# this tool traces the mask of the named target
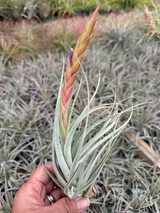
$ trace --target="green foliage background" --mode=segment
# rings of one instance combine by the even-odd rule
[[[150,5],[150,0],[89,0],[91,1],[85,0],[6,0],[1,0],[0,3],[0,17],[17,19],[21,17],[29,19],[34,18],[38,20],[40,19],[43,20],[54,17],[55,16],[59,16],[70,15],[76,13],[86,13],[92,11],[101,3],[102,3],[101,10],[109,11],[117,9],[121,9],[126,10],[134,8],[141,8],[145,5],[143,4]]]
[[[51,161],[51,147],[54,110],[58,94],[59,84],[63,63],[63,57],[59,52],[52,54],[49,53],[44,56],[38,55],[38,58],[32,57],[32,60],[23,60],[17,64],[9,63],[6,65],[1,58],[0,65],[0,153],[0,202],[2,206],[1,212],[6,213],[11,212],[12,203],[15,193],[37,167],[37,166]],[[153,37],[151,39],[147,36],[145,27],[130,26],[126,24],[122,25],[118,23],[111,22],[104,23],[103,34],[88,49],[82,65],[88,77],[91,94],[95,89],[99,72],[101,75],[101,83],[94,104],[101,103],[108,103],[113,102],[115,95],[118,101],[124,100],[122,107],[126,108],[132,105],[144,102],[149,103],[138,110],[134,112],[131,122],[126,130],[131,129],[135,131],[139,137],[146,141],[159,155],[160,149],[160,85],[159,81],[160,77],[160,41]],[[115,212],[119,213],[124,212],[130,213],[158,212],[160,204],[160,186],[159,171],[155,166],[151,166],[138,157],[136,143],[129,141],[123,133],[119,138],[96,184],[98,193],[96,198],[92,198],[90,209],[86,212],[106,212]],[[85,82],[83,82],[75,109],[75,117],[81,112],[87,101],[87,93]],[[68,54],[64,55],[65,61],[67,61]],[[78,81],[79,82],[82,75],[80,74]],[[122,121],[127,118],[123,117]]]

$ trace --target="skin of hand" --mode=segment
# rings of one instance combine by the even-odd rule
[[[82,212],[88,208],[90,204],[90,202],[88,198],[80,198],[71,200],[63,193],[62,189],[58,188],[46,172],[43,165],[39,167],[38,167],[28,180],[20,189],[16,194],[15,196],[11,213],[78,213]],[[48,194],[52,196],[56,202],[52,205],[50,203],[47,197]],[[53,167],[52,164],[46,164],[47,169],[54,175]]]

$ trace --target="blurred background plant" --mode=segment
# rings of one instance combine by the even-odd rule
[[[21,17],[31,20],[29,19],[33,18],[37,20],[43,20],[57,16],[70,16],[76,13],[84,13],[85,11],[85,14],[92,11],[101,3],[102,3],[101,11],[102,10],[107,11],[123,9],[124,10],[129,10],[135,8],[143,8],[144,4],[150,6],[150,0],[140,0],[142,1],[136,0],[89,0],[91,1],[83,0],[84,1],[78,0],[26,0],[1,0],[0,3],[0,17],[3,18],[9,18],[18,19]]]
[[[140,0],[142,1],[136,0],[110,0],[109,3],[110,7],[114,9],[117,9],[130,10],[134,8],[142,8],[145,6],[143,5],[147,5],[150,6],[151,4],[150,0]]]
[[[3,23],[2,30],[0,33],[0,55],[3,55],[3,60],[8,61],[17,62],[23,59],[32,58],[32,56],[36,57],[39,53],[43,54],[49,51],[53,53],[57,51],[62,52],[70,52],[70,48],[74,46],[81,32],[79,29],[80,24],[82,27],[88,19],[87,17],[79,17],[73,18],[67,20],[63,19],[45,23],[37,23],[33,21],[31,23],[23,19],[20,23],[16,23],[16,25],[8,23]],[[95,33],[95,38],[100,30],[97,26],[97,29]]]
[[[153,7],[152,10],[148,10],[150,9],[145,5],[144,12],[146,20],[148,25],[149,31],[151,37],[154,36],[155,36],[160,39],[160,5],[157,3],[153,1],[151,1]]]

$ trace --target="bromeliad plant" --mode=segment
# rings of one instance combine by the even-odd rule
[[[94,26],[96,22],[100,5],[99,5],[89,20],[77,42],[75,49],[70,51],[71,53],[68,59],[68,63],[63,84],[63,75],[62,75],[55,113],[54,128],[53,132],[52,155],[53,165],[56,177],[53,177],[45,167],[46,171],[57,185],[64,190],[65,194],[69,196],[71,199],[77,197],[85,196],[89,197],[91,195],[93,188],[95,182],[107,159],[116,139],[125,127],[131,116],[129,118],[122,126],[118,126],[118,122],[121,115],[125,112],[131,110],[131,108],[121,112],[118,112],[118,103],[102,105],[91,108],[91,106],[97,91],[99,83],[98,82],[97,88],[91,99],[88,98],[88,103],[80,115],[71,123],[71,119],[73,110],[80,87],[76,93],[75,97],[72,101],[72,91],[76,77],[77,77],[79,70],[86,48],[91,37]],[[96,113],[94,119],[90,120],[89,117],[92,113]],[[106,110],[108,115],[106,116]]]

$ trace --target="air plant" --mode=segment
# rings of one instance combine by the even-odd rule
[[[91,104],[92,104],[100,83],[99,79],[96,90],[90,99],[88,90],[88,103],[81,113],[76,119],[72,121],[72,115],[74,107],[80,87],[74,92],[74,99],[72,95],[72,91],[87,46],[92,34],[93,29],[97,19],[100,6],[99,5],[89,20],[77,42],[75,49],[72,49],[69,57],[66,72],[64,78],[64,84],[63,81],[63,74],[62,74],[59,92],[55,112],[55,113],[52,148],[52,157],[53,165],[56,177],[55,177],[45,168],[47,172],[55,183],[65,191],[63,192],[72,199],[78,197],[84,196],[89,197],[93,191],[94,184],[104,165],[116,140],[120,133],[125,127],[131,117],[132,112],[128,118],[120,127],[118,122],[121,115],[128,111],[132,111],[132,107],[123,111],[119,111],[119,104],[117,103],[99,105],[91,108]],[[93,112],[95,115],[94,119],[89,119]]]

